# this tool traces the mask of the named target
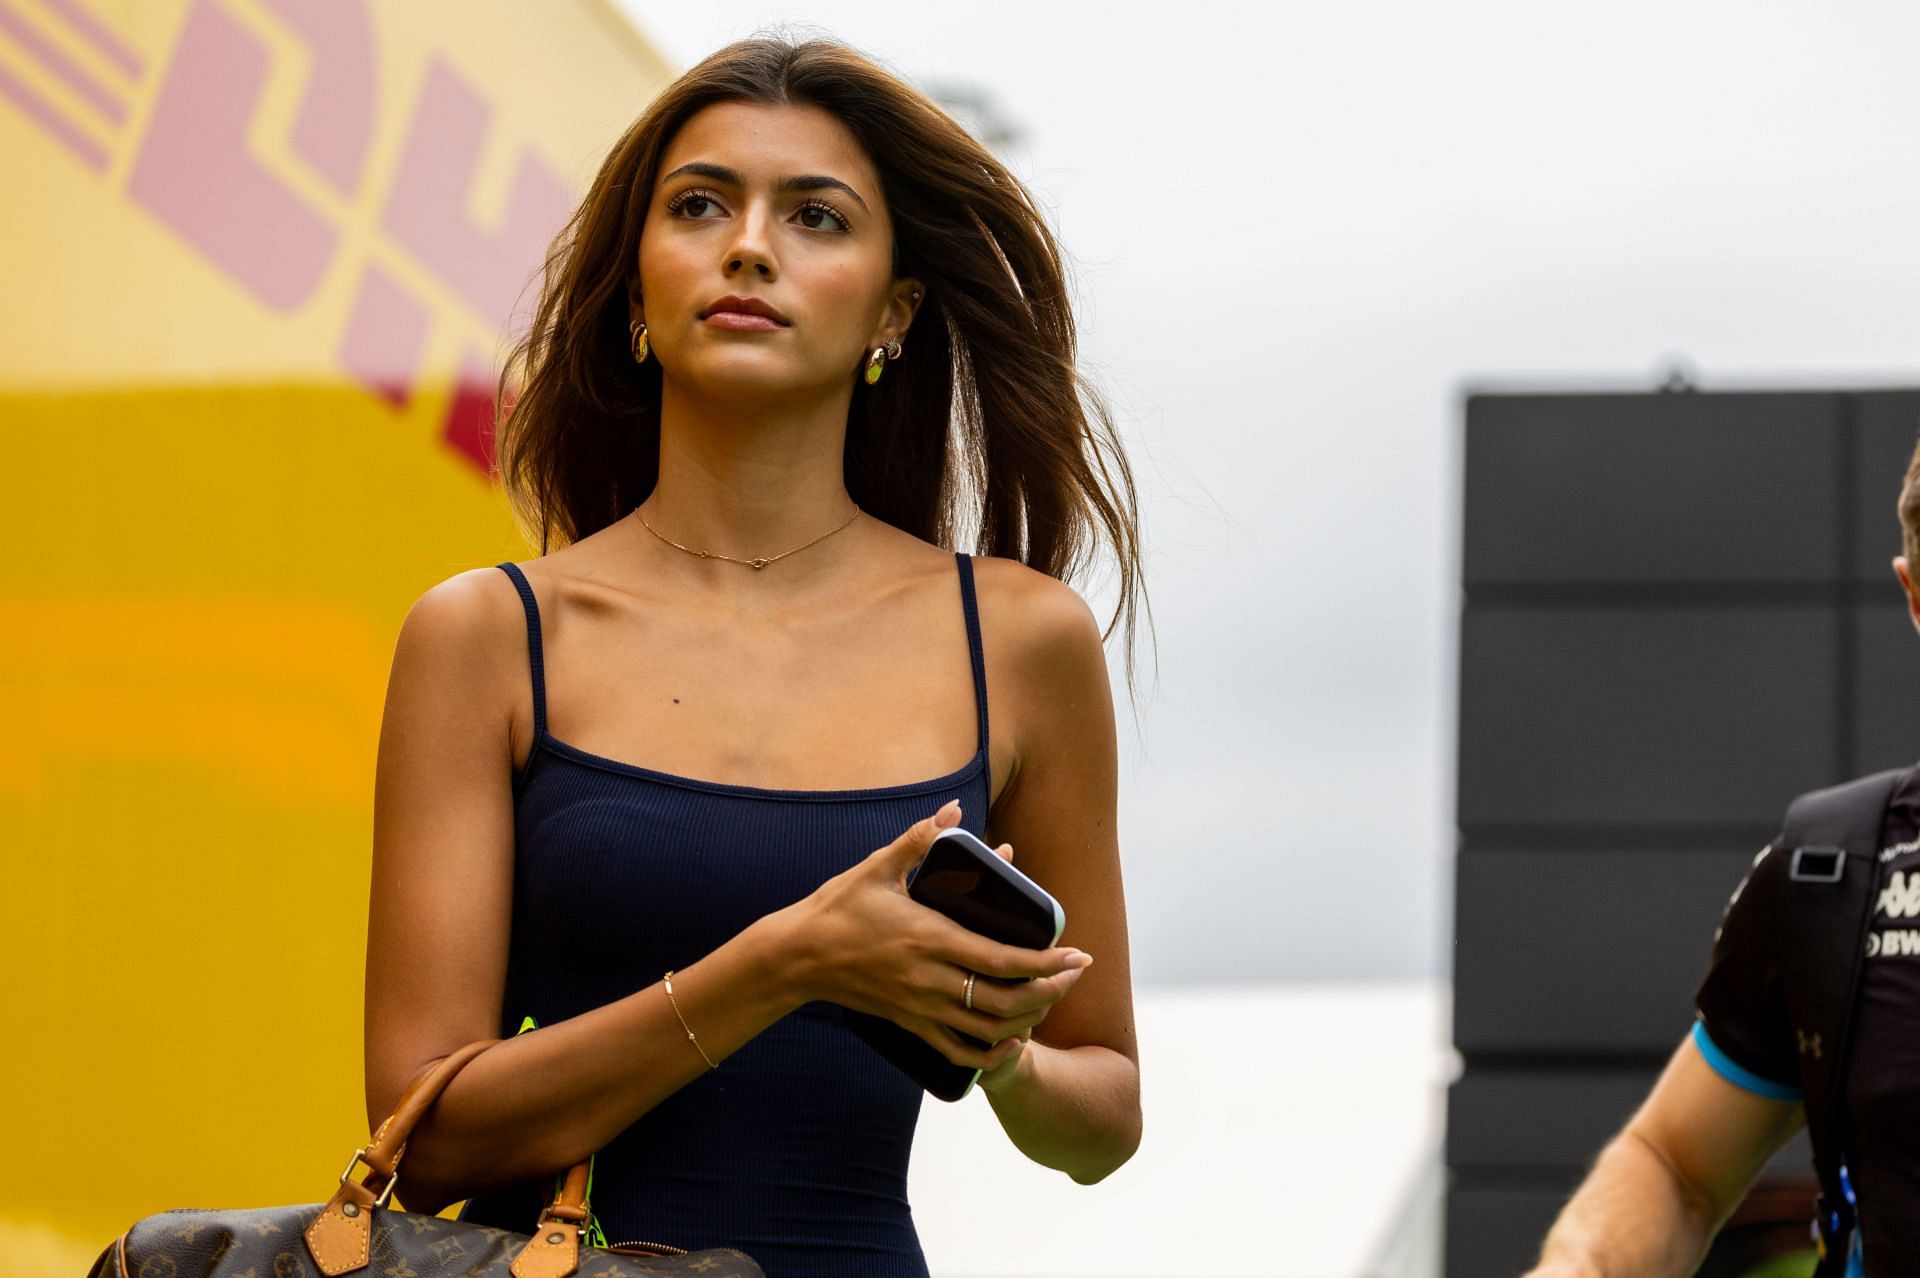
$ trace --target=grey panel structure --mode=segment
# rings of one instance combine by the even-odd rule
[[[1639,1105],[1657,1076],[1657,1070],[1638,1065],[1626,1068],[1539,1069],[1490,1067],[1471,1071],[1453,1085],[1448,1096],[1446,1145],[1449,1165],[1458,1172],[1516,1175],[1561,1181],[1578,1176]]]
[[[1856,607],[1853,637],[1855,660],[1853,754],[1862,772],[1911,764],[1920,755],[1920,640],[1889,573],[1889,607]]]
[[[1459,820],[1469,834],[1485,825],[1727,825],[1769,820],[1785,799],[1821,781],[1833,762],[1837,724],[1832,708],[1836,687],[1831,652],[1841,633],[1832,607],[1471,606],[1463,621],[1460,717]]]
[[[1896,509],[1903,474],[1920,436],[1920,392],[1885,391],[1857,395],[1857,444],[1854,450],[1854,471],[1851,488],[1855,499],[1851,523],[1853,580],[1866,586],[1897,590],[1889,568],[1889,560],[1901,551],[1901,532]]]
[[[1864,392],[1472,394],[1466,400],[1458,773],[1454,1035],[1466,1067],[1449,1098],[1446,1272],[1453,1276],[1524,1272],[1567,1192],[1639,1102],[1686,1032],[1719,915],[1740,878],[1797,793],[1920,756],[1920,646],[1887,563],[1901,547],[1895,499],[1920,430],[1920,389]],[[1771,1176],[1812,1180],[1803,1138],[1773,1161]]]
[[[1840,395],[1811,394],[1475,396],[1466,443],[1464,565],[1467,586],[1826,581],[1834,575],[1846,529],[1836,518]]]
[[[1730,897],[1765,838],[1743,853],[1643,850],[1462,851],[1457,867],[1456,988],[1455,1045],[1469,1060],[1527,1055],[1641,1061],[1668,1055],[1692,1027],[1692,990],[1706,967],[1713,931]]]

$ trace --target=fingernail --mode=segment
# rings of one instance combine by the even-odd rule
[[[1068,970],[1083,969],[1091,964],[1093,960],[1091,955],[1081,951],[1074,951],[1067,961]]]
[[[941,822],[950,815],[956,819],[959,817],[961,811],[960,804],[956,798],[947,802],[936,814],[936,821]]]

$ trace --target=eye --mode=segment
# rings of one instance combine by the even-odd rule
[[[803,217],[816,213],[830,217],[838,223],[841,231],[850,231],[850,224],[844,216],[831,206],[823,202],[815,200],[804,204],[798,214]],[[808,223],[809,229],[823,229],[816,225]]]
[[[695,189],[682,192],[671,200],[666,207],[669,214],[678,214],[680,210],[689,204],[709,205],[716,203],[710,193]]]

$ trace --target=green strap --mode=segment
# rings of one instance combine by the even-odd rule
[[[590,1155],[587,1188],[589,1212],[585,1238],[588,1246],[605,1249],[608,1243],[598,1217],[591,1210],[591,1203],[595,1155]],[[538,1028],[537,1023],[531,1015],[526,1015],[515,1035]],[[556,1174],[553,1196],[557,1198],[563,1187],[566,1173]]]

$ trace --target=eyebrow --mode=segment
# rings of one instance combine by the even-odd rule
[[[838,179],[823,175],[799,175],[780,178],[773,186],[776,193],[800,192],[830,189],[843,191],[866,211],[870,211],[864,199],[848,184]],[[696,161],[680,166],[660,179],[661,184],[683,175],[697,175],[742,188],[746,183],[737,171],[722,165]]]

